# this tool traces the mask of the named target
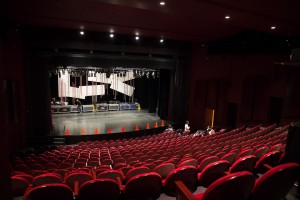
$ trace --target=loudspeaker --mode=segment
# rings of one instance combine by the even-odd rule
[[[300,124],[293,124],[289,127],[288,132],[288,134],[286,143],[285,154],[284,162],[295,162],[300,164]]]

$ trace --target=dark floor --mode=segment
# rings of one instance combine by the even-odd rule
[[[156,121],[158,126],[161,126],[162,120],[154,113],[149,113],[148,110],[129,110],[125,111],[114,111],[102,112],[80,113],[58,114],[52,114],[53,131],[50,135],[57,136],[64,136],[67,128],[71,135],[80,135],[83,128],[86,135],[91,135],[95,133],[96,127],[99,134],[106,134],[109,127],[113,133],[122,132],[122,126],[124,126],[125,132],[134,131],[137,124],[140,131],[146,128],[147,123],[149,123],[149,128],[154,128]],[[167,125],[171,122],[165,120],[163,124]]]

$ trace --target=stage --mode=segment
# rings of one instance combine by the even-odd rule
[[[121,111],[93,112],[81,113],[52,114],[53,131],[49,134],[52,136],[66,136],[66,133],[71,136],[75,136],[90,135],[114,133],[126,132],[130,132],[135,131],[137,124],[140,131],[141,130],[145,130],[148,123],[149,125],[148,129],[154,129],[157,122],[158,127],[161,127],[163,121],[154,113],[149,113],[148,110],[123,110]],[[165,127],[171,122],[167,121],[164,121]],[[124,127],[124,130],[121,128]]]

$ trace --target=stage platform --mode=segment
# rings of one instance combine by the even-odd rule
[[[52,115],[53,131],[49,134],[52,136],[66,136],[66,132],[68,129],[69,136],[75,136],[103,134],[108,134],[111,130],[111,134],[118,133],[122,132],[122,127],[124,127],[124,132],[130,132],[135,131],[136,125],[138,125],[139,130],[145,130],[148,122],[150,130],[151,129],[155,128],[156,121],[159,128],[162,126],[162,120],[154,113],[149,113],[148,110],[123,110],[121,111],[98,112],[84,113],[74,113],[58,114]],[[164,121],[165,126],[172,122]]]

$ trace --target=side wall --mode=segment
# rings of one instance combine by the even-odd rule
[[[286,123],[289,121],[300,119],[300,104],[299,106],[300,95],[297,89],[300,85],[300,79],[297,79],[300,73],[299,67],[283,66],[274,64],[275,61],[288,60],[288,55],[207,55],[205,47],[196,44],[193,49],[190,78],[189,113],[189,118],[194,129],[203,129],[205,122],[205,109],[215,109],[215,126],[225,127],[230,125],[230,117],[232,114],[231,104],[237,107],[236,118],[235,125],[243,124],[262,123],[260,124],[273,123],[270,119],[270,103],[272,98],[278,99],[282,104],[279,110],[281,123]]]

